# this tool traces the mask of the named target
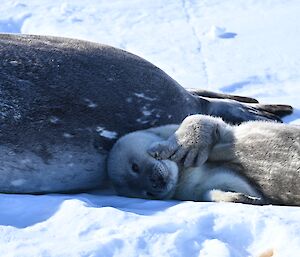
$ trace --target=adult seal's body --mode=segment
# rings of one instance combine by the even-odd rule
[[[106,177],[104,165],[107,152],[117,138],[131,131],[172,123],[179,123],[188,115],[197,113],[212,114],[234,123],[238,123],[245,120],[266,119],[279,119],[278,115],[283,115],[291,112],[291,108],[287,106],[251,104],[243,104],[236,101],[210,98],[232,98],[230,96],[204,91],[188,92],[162,71],[150,63],[130,53],[111,47],[78,40],[40,36],[1,34],[0,39],[0,162],[0,192],[15,193],[33,193],[77,191],[99,187]],[[249,102],[256,102],[252,99],[237,97],[233,99]]]

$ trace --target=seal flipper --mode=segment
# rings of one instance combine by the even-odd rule
[[[207,91],[208,90],[194,89],[187,89],[187,91],[194,95],[202,97],[214,98],[219,99],[226,99],[235,100],[240,102],[249,103],[258,103],[258,100],[254,99],[254,98],[242,96],[226,94],[222,93]]]
[[[293,113],[293,107],[289,105],[275,105],[273,104],[269,105],[265,104],[255,104],[254,107],[262,111],[269,112],[267,113],[272,113],[282,118],[283,117],[289,115]]]
[[[273,121],[282,122],[281,117],[286,115],[292,113],[293,108],[288,105],[269,105],[257,104],[241,103],[237,101],[226,99],[217,99],[211,98],[199,97],[199,102],[203,102],[203,98],[204,99],[209,102],[206,114],[209,115],[220,117],[225,121],[232,124],[238,124],[244,122],[244,121],[257,120]]]
[[[264,205],[268,203],[265,199],[260,197],[247,195],[247,194],[236,192],[217,190],[219,189],[214,189],[209,191],[204,195],[204,199],[205,201],[216,202],[229,202],[240,203],[256,205]]]

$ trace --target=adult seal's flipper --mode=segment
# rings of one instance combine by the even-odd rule
[[[287,115],[292,114],[293,110],[293,107],[289,105],[281,105],[269,104],[271,105],[263,104],[256,104],[255,107],[256,108],[259,110],[267,112],[272,113],[282,118],[283,117]]]
[[[235,100],[240,102],[251,103],[258,103],[258,100],[255,99],[250,97],[241,96],[226,94],[222,93],[214,92],[209,91],[200,89],[187,89],[188,91],[194,95],[211,98],[224,99],[228,99]]]
[[[282,122],[281,118],[293,112],[293,108],[288,105],[267,105],[255,103],[242,103],[234,100],[224,99],[205,98],[205,100],[209,102],[207,112],[208,116],[209,115],[220,117],[225,121],[232,124],[238,124],[245,121],[256,120],[261,120]],[[203,101],[203,98],[199,97],[200,102]]]
[[[281,122],[281,118],[292,113],[294,109],[288,105],[282,105],[272,104],[268,105],[264,104],[259,104],[258,100],[250,97],[226,94],[198,89],[187,89],[190,93],[197,97],[201,98],[201,100],[205,99],[211,103],[208,112],[209,115],[220,116],[226,121],[232,123],[240,123],[244,121],[251,120],[273,120]]]

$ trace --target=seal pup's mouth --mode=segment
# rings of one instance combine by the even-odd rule
[[[155,164],[152,165],[152,167],[147,169],[149,172],[149,176],[147,188],[143,191],[144,198],[151,199],[157,199],[159,200],[172,198],[175,192],[178,179],[178,167],[176,163],[172,161],[168,160],[155,160]]]

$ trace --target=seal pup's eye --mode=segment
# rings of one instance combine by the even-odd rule
[[[140,169],[139,171],[139,166],[135,163],[133,163],[131,167],[133,172],[135,173],[139,173]]]

